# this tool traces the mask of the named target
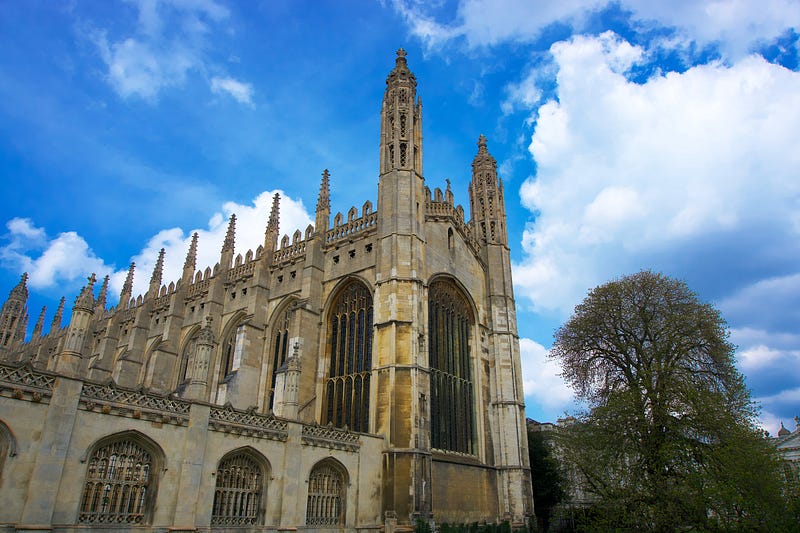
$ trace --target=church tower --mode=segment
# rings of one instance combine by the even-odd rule
[[[425,186],[422,170],[422,105],[416,94],[416,78],[408,68],[405,50],[397,50],[396,65],[387,78],[381,114],[380,151],[380,171],[378,199],[378,250],[375,285],[375,310],[374,325],[377,393],[374,431],[388,437],[388,449],[384,452],[383,493],[383,510],[405,522],[411,516],[426,518],[430,515],[430,506],[424,495],[424,485],[430,485],[430,450],[420,420],[426,418],[423,399],[428,395],[425,345],[417,340],[423,338],[425,250]]]
[[[522,376],[511,268],[502,180],[497,175],[496,161],[488,151],[486,136],[479,135],[478,150],[472,164],[472,179],[469,186],[469,193],[473,230],[477,236],[486,273],[487,301],[490,316],[491,340],[487,347],[494,366],[490,385],[494,392],[491,417],[495,426],[494,451],[500,482],[500,495],[506,510],[511,516],[531,513],[530,504],[532,497],[524,410]]]

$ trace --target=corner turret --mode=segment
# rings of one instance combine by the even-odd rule
[[[27,308],[28,291],[27,286],[28,275],[26,271],[22,276],[19,282],[10,292],[8,298],[0,311],[0,351],[4,351],[10,349],[15,345],[22,342],[25,337],[28,317]]]
[[[480,134],[478,142],[478,151],[472,163],[472,179],[469,186],[470,207],[472,222],[481,245],[494,244],[500,244],[507,247],[508,243],[502,181],[497,177],[497,163],[493,156],[489,153],[485,136]]]

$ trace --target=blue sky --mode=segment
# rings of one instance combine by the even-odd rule
[[[283,192],[281,231],[287,234],[310,223],[322,169],[331,169],[333,212],[376,201],[379,113],[384,83],[398,47],[405,47],[424,105],[424,159],[426,182],[433,188],[451,180],[457,203],[468,204],[467,187],[478,134],[485,133],[505,183],[528,416],[550,421],[575,407],[554,363],[545,357],[554,331],[592,286],[648,267],[685,280],[704,299],[714,302],[729,322],[739,365],[762,408],[762,424],[773,433],[800,413],[800,50],[800,4],[797,0],[547,1],[506,0],[414,1],[284,1],[166,0],[57,2],[32,0],[0,2],[0,291],[10,291],[23,271],[29,272],[31,327],[44,304],[48,325],[62,294],[70,305],[89,273],[112,276],[112,294],[118,295],[129,261],[137,261],[136,290],[144,292],[159,248],[167,248],[166,277],[177,280],[192,231],[200,231],[200,264],[216,263],[228,215],[238,214],[237,250],[243,252],[261,242],[273,191]]]

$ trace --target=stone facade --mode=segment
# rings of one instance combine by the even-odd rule
[[[322,176],[314,225],[279,238],[279,197],[274,199],[262,247],[235,256],[235,215],[231,218],[218,265],[197,271],[195,234],[179,281],[162,283],[163,250],[144,296],[132,296],[133,264],[116,307],[106,306],[108,277],[96,294],[94,274],[76,299],[68,326],[62,327],[63,299],[48,333],[43,335],[44,309],[29,341],[23,342],[27,318],[26,276],[12,291],[0,315],[0,487],[3,497],[0,520],[8,529],[73,530],[95,529],[173,531],[307,529],[396,529],[420,519],[439,522],[524,521],[533,513],[518,342],[502,182],[481,135],[469,185],[470,220],[454,201],[450,186],[430,192],[422,173],[422,106],[402,48],[387,79],[381,114],[379,200],[331,217],[328,170]]]

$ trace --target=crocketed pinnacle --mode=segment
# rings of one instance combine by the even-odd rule
[[[61,328],[65,303],[65,296],[61,298],[56,312],[51,323],[50,332],[54,332]]]
[[[235,242],[236,220],[236,215],[232,214],[230,218],[227,230],[226,235],[222,248],[221,253],[229,252],[233,254]]]
[[[106,275],[103,280],[103,283],[99,292],[99,294],[96,300],[96,307],[100,309],[104,309],[106,304],[107,299],[107,295],[109,284],[110,276]]]
[[[132,294],[133,286],[133,281],[135,266],[135,262],[130,262],[129,269],[120,294],[119,305],[124,308],[128,303],[131,298]]]
[[[88,283],[83,287],[81,292],[77,298],[73,307],[73,311],[78,310],[83,310],[91,312],[93,311],[95,305],[94,292],[94,285],[96,281],[95,273],[92,273],[88,278]]]
[[[329,179],[330,175],[328,169],[325,169],[322,174],[322,178],[319,191],[318,201],[316,207],[317,212],[326,211],[330,209],[330,198]]]
[[[163,272],[163,266],[165,254],[165,250],[166,249],[162,248],[159,253],[151,278],[150,282],[149,291],[151,295],[156,296],[160,287],[162,282]]]
[[[9,300],[16,300],[26,302],[28,297],[27,281],[28,277],[28,273],[24,272],[19,282],[10,292],[9,296]]]
[[[273,202],[270,213],[267,226],[267,234],[272,233],[277,234],[279,230],[280,208],[280,193],[275,193],[273,197]]]
[[[34,328],[32,335],[33,338],[38,338],[42,336],[44,321],[47,307],[43,306]]]
[[[192,276],[196,268],[197,254],[197,248],[199,236],[196,231],[192,236],[189,249],[187,253],[183,269],[184,271],[184,275]]]

